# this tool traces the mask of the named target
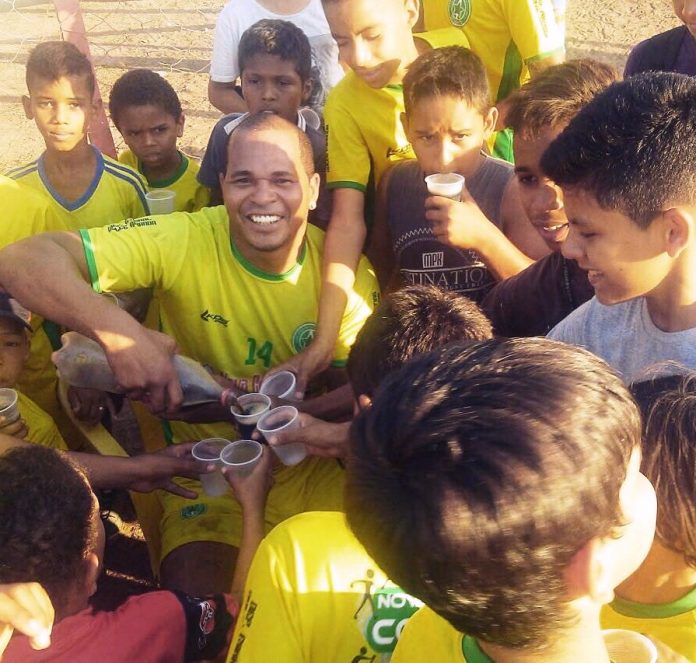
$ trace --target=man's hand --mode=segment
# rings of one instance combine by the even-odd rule
[[[222,472],[230,485],[246,516],[250,514],[260,515],[265,511],[265,504],[267,496],[273,484],[273,480],[271,472],[272,464],[272,453],[268,447],[264,446],[262,450],[262,455],[259,461],[248,476],[243,477],[236,474],[232,468],[227,466],[223,468]]]
[[[0,584],[0,659],[15,628],[29,637],[31,646],[35,649],[46,649],[50,644],[50,636],[55,615],[50,599],[41,585],[35,582],[27,583]]]
[[[308,454],[318,456],[332,458],[345,458],[348,452],[350,422],[340,423],[329,423],[305,413],[299,413],[298,418],[300,426],[292,430],[274,434],[274,446],[280,446],[286,444],[301,443],[306,446]],[[257,431],[254,436],[259,436]]]
[[[431,223],[433,232],[437,240],[445,244],[458,248],[476,250],[487,242],[493,225],[485,216],[467,190],[463,187],[461,203],[441,196],[429,196],[425,202],[425,217]]]
[[[333,348],[326,349],[319,343],[312,342],[307,348],[284,363],[276,366],[267,373],[266,377],[282,370],[286,370],[295,374],[296,378],[296,384],[294,396],[294,400],[302,400],[306,391],[310,381],[329,367]]]
[[[92,389],[81,388],[70,386],[67,392],[67,397],[74,415],[80,420],[91,426],[98,424],[102,419],[107,406],[107,397],[106,393]]]
[[[28,429],[25,421],[22,417],[10,420],[6,417],[0,415],[0,434],[21,439],[25,439],[28,433]]]
[[[104,334],[99,337],[118,383],[122,387],[129,398],[143,401],[154,415],[173,413],[180,407],[183,397],[181,386],[172,361],[173,356],[177,350],[176,342],[166,334],[140,327],[136,337],[126,337],[113,334]]]

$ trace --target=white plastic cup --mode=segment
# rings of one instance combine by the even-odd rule
[[[658,659],[658,652],[654,643],[642,634],[633,631],[621,629],[603,630],[603,635],[605,646],[611,660],[619,662],[642,663],[657,663]]]
[[[294,392],[296,384],[296,375],[290,371],[284,370],[272,374],[263,380],[259,389],[259,393],[269,396],[277,397],[277,398],[294,400]]]
[[[146,193],[146,200],[147,200],[150,213],[154,215],[161,214],[168,214],[175,211],[175,198],[176,194],[173,190],[165,189],[155,189]]]
[[[238,424],[242,437],[246,439],[250,438],[255,428],[258,421],[271,407],[271,400],[269,396],[261,393],[249,393],[238,397],[236,401],[239,407],[246,411],[253,410],[247,414],[239,414],[233,406],[230,410]]]
[[[19,419],[20,415],[18,407],[18,393],[14,389],[8,388],[0,388],[0,422],[6,424],[12,423]]]
[[[213,464],[217,467],[214,471],[199,475],[200,480],[204,491],[208,496],[217,497],[226,494],[229,489],[229,485],[225,477],[221,472],[223,465],[221,458],[222,451],[230,444],[229,440],[222,438],[209,438],[200,441],[193,446],[191,452],[194,458],[209,465]]]
[[[462,192],[465,182],[465,178],[457,173],[435,173],[424,178],[427,186],[428,192],[433,195],[446,197],[456,201],[460,201]]]
[[[298,410],[292,406],[281,406],[270,411],[263,415],[257,424],[257,428],[268,442],[272,450],[283,464],[287,466],[292,466],[301,462],[308,455],[304,443],[298,443],[275,445],[279,433],[299,428]]]
[[[221,460],[224,466],[229,467],[233,473],[243,477],[248,476],[260,460],[263,451],[263,447],[258,441],[244,439],[232,442],[221,452]]]

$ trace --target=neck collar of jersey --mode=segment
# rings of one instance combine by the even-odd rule
[[[680,598],[672,602],[659,604],[649,604],[641,603],[617,597],[610,604],[612,609],[621,614],[628,617],[641,618],[651,618],[656,619],[673,617],[682,614],[690,612],[696,609],[696,586],[690,590],[690,591]]]
[[[68,211],[75,211],[88,202],[98,186],[104,170],[104,161],[103,156],[99,150],[92,145],[91,147],[94,152],[96,159],[96,166],[94,175],[92,180],[83,194],[74,201],[70,201],[61,196],[52,186],[47,175],[45,165],[45,151],[39,158],[37,166],[40,179],[51,196],[64,208]]]
[[[307,244],[306,237],[303,242],[297,262],[287,271],[280,274],[270,273],[260,269],[254,265],[242,255],[232,238],[230,238],[230,245],[233,256],[245,271],[258,278],[272,282],[280,282],[290,280],[301,271],[306,256],[307,248]]]
[[[150,180],[145,174],[142,163],[138,158],[138,170],[146,177],[148,185],[153,188],[165,188],[174,184],[181,178],[188,168],[189,161],[185,154],[177,150],[180,158],[179,166],[173,175],[168,178],[160,180]]]

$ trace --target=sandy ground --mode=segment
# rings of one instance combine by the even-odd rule
[[[147,67],[165,74],[179,94],[187,117],[187,125],[182,144],[184,150],[195,155],[201,154],[218,113],[207,101],[207,68],[211,52],[215,17],[223,5],[222,0],[200,0],[194,3],[183,0],[170,0],[163,10],[163,3],[155,0],[103,0],[96,2],[83,2],[82,6],[102,95],[106,99],[113,81],[129,68]],[[32,122],[25,119],[19,99],[24,90],[24,66],[29,49],[39,41],[58,38],[60,27],[51,3],[40,0],[0,0],[0,68],[2,84],[0,91],[0,172],[30,160],[40,153],[43,146]],[[677,24],[669,0],[569,0],[567,20],[567,48],[569,57],[595,57],[622,68],[631,46],[642,39]]]

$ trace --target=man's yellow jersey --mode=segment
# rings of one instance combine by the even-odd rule
[[[349,663],[354,660],[387,663],[407,619],[423,604],[392,584],[351,533],[342,512],[301,513],[278,525],[261,543],[255,555],[246,584],[244,599],[226,663],[257,663],[276,660],[285,663]]]
[[[63,450],[67,450],[67,446],[56,425],[52,418],[28,397],[20,392],[18,392],[18,406],[21,418],[24,420],[28,430],[26,441],[34,443],[43,446]]]
[[[46,200],[56,216],[60,218],[65,226],[71,230],[96,227],[128,218],[137,218],[149,213],[145,197],[146,191],[144,183],[135,171],[103,154],[98,149],[93,147],[96,158],[96,168],[93,179],[84,194],[76,200],[68,201],[53,189],[46,174],[43,155],[36,160],[24,166],[13,169],[7,173],[9,177],[31,188]]]
[[[198,182],[197,177],[199,170],[199,165],[197,161],[180,151],[180,165],[176,173],[166,180],[151,181],[145,175],[140,162],[130,149],[128,149],[119,154],[118,161],[139,172],[147,182],[148,190],[159,189],[168,189],[175,192],[175,211],[194,212],[208,205],[210,200],[210,189]]]

